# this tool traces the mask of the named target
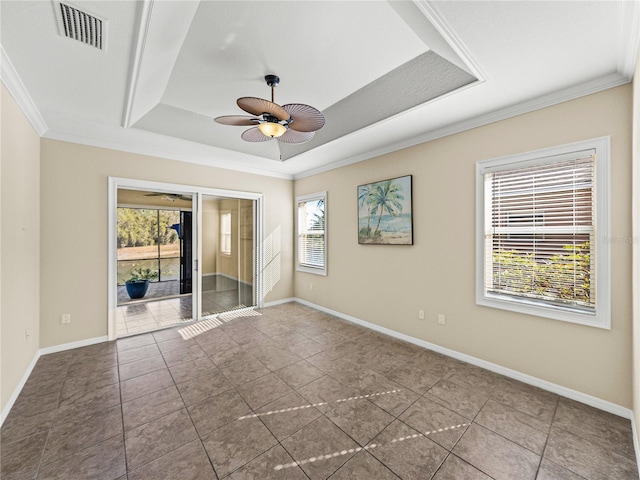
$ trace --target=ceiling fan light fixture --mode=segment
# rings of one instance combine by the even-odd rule
[[[279,123],[273,122],[265,122],[258,125],[259,130],[266,136],[273,138],[281,137],[287,130],[285,126]]]

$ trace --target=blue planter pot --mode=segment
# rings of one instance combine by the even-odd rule
[[[143,298],[148,290],[149,284],[149,280],[139,280],[135,281],[130,281],[125,284],[127,292],[130,298],[133,299]]]

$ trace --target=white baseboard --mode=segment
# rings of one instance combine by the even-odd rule
[[[634,416],[632,410],[614,403],[526,374],[462,353],[416,338],[364,320],[314,304],[303,299],[295,298],[296,302],[316,309],[353,323],[408,342],[422,347],[508,377],[540,388],[619,416],[632,420]]]
[[[29,377],[39,358],[41,354],[40,351],[37,351],[24,373],[21,379],[7,403],[3,409],[0,415],[0,427],[3,424]]]
[[[303,302],[294,297],[289,298],[267,302],[263,304],[263,308],[271,307],[287,303],[296,302],[302,303]]]
[[[74,342],[48,347],[42,348],[39,350],[39,354],[42,355],[50,354],[72,349],[92,345],[108,341],[108,336],[102,336]]]
[[[640,472],[640,445],[638,435],[639,433],[637,429],[637,423],[636,425],[635,415],[632,415],[631,421],[632,427],[633,441],[635,454],[638,467],[638,471]]]

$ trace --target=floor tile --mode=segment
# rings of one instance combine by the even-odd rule
[[[203,439],[203,444],[218,476],[224,477],[257,457],[278,443],[276,439],[257,417],[232,422],[213,432]]]
[[[54,426],[71,421],[78,417],[92,415],[94,412],[104,410],[115,406],[120,405],[120,385],[118,383],[90,390],[88,392],[69,397],[61,400],[58,408],[55,413],[54,422]]]
[[[361,395],[361,391],[351,386],[346,386],[327,375],[324,376],[298,389],[298,392],[323,413],[328,411],[335,406],[337,400],[340,400]]]
[[[451,450],[465,432],[469,424],[469,420],[426,398],[420,398],[401,415],[399,419],[419,432],[448,450]]]
[[[43,459],[43,463],[47,463],[68,455],[122,433],[122,417],[120,405],[102,411],[98,411],[89,416],[79,417],[70,422],[55,426],[51,429]]]
[[[175,386],[171,386],[165,389],[157,391],[122,404],[124,429],[127,431],[173,412],[184,408],[185,406],[179,393]]]
[[[557,465],[545,458],[543,458],[540,466],[536,480],[584,480],[584,478],[564,468]]]
[[[554,415],[558,401],[558,396],[550,392],[544,391],[538,388],[512,381],[507,388],[494,389],[492,392],[492,398],[504,404],[529,415],[550,424]]]
[[[198,438],[196,431],[185,409],[182,409],[147,423],[125,433],[125,440],[128,471],[132,471]]]
[[[190,406],[203,400],[233,388],[231,384],[222,373],[217,370],[214,370],[201,376],[192,378],[176,385],[184,401],[185,405]]]
[[[263,364],[256,359],[248,360],[236,362],[228,366],[220,367],[220,371],[223,373],[230,383],[237,387],[271,373]]]
[[[163,356],[166,363],[169,367],[183,363],[199,359],[206,356],[204,351],[197,344],[193,344],[189,346],[184,348],[172,350],[167,352],[163,352]]]
[[[188,410],[199,435],[203,436],[208,433],[251,413],[251,409],[239,394],[234,390],[229,390],[204,400],[189,407]]]
[[[409,389],[389,380],[385,380],[362,389],[362,395],[370,401],[389,413],[394,416],[398,416],[420,397],[415,393]]]
[[[201,376],[217,369],[207,357],[204,357],[169,367],[170,372],[176,383],[181,383],[193,378]]]
[[[295,342],[286,346],[286,348],[294,353],[300,357],[304,359],[324,351],[327,347],[311,339],[307,339],[309,340]]]
[[[160,355],[156,355],[149,357],[125,364],[119,365],[119,369],[120,381],[125,381],[132,378],[156,371],[167,367],[164,358]]]
[[[475,419],[474,422],[542,456],[547,439],[549,427],[546,423],[528,415],[501,404],[493,400],[489,400]]]
[[[126,473],[123,436],[118,435],[51,463],[44,465],[40,470],[38,478],[44,480],[111,480],[118,479]]]
[[[72,361],[69,366],[66,373],[66,378],[67,380],[74,377],[85,376],[106,370],[117,366],[118,362],[118,356],[116,351],[110,353],[85,357],[81,357]]]
[[[118,353],[123,351],[155,343],[155,339],[151,333],[149,333],[127,338],[119,339],[116,342]]]
[[[562,428],[588,440],[606,447],[631,459],[635,459],[631,422],[627,419],[620,417],[572,400],[561,398],[553,422],[554,426]]]
[[[251,408],[255,410],[267,404],[292,392],[292,389],[283,381],[273,374],[269,374],[237,387],[237,390]]]
[[[455,447],[452,452],[496,480],[510,480],[517,479],[522,480],[535,479],[540,457],[532,452],[478,425],[471,425]]]
[[[331,480],[371,479],[382,480],[397,480],[400,478],[370,454],[362,450],[354,456],[333,475],[331,476]]]
[[[469,419],[473,419],[478,413],[484,405],[490,396],[482,390],[476,390],[463,387],[447,380],[441,380],[427,391],[424,397],[428,398]]]
[[[193,346],[197,346],[195,339],[184,339],[181,337],[159,342],[157,343],[158,347],[163,355],[172,351],[185,349]]]
[[[36,393],[36,394],[25,395],[21,393],[18,397],[11,410],[13,412],[18,415],[30,416],[54,410],[58,407],[60,392],[53,392],[41,395]]]
[[[280,445],[276,445],[261,455],[234,472],[229,476],[229,480],[307,480],[308,478],[299,467],[295,463],[291,457]]]
[[[196,440],[168,453],[133,471],[128,474],[128,480],[171,480],[175,479],[186,480],[218,480],[211,466],[205,451],[200,441]]]
[[[311,364],[303,360],[302,360],[275,371],[275,375],[288,384],[291,388],[296,389],[301,387],[323,376],[325,373],[318,369]]]
[[[125,381],[121,383],[121,394],[123,403],[134,399],[174,385],[173,379],[167,368],[136,377]]]
[[[277,439],[281,441],[296,432],[310,423],[320,416],[321,412],[314,407],[304,398],[295,392],[292,392],[287,395],[273,402],[268,404],[256,411],[255,415],[259,417]],[[248,417],[254,416],[249,413]]]
[[[60,395],[60,399],[64,399],[81,394],[89,392],[101,387],[118,383],[119,379],[118,368],[114,366],[88,373],[84,375],[68,378],[65,381]]]
[[[344,464],[356,453],[356,449],[360,447],[348,436],[323,415],[282,442],[283,446],[311,479],[324,479],[328,477]]]
[[[118,353],[118,363],[123,364],[142,359],[151,356],[160,354],[160,351],[157,345],[155,343],[151,344],[142,346],[119,352]]]
[[[361,446],[365,445],[385,428],[395,420],[395,418],[366,399],[360,396],[337,402],[331,409],[326,412],[326,416],[352,438]]]
[[[448,452],[436,443],[400,421],[395,421],[367,446],[367,451],[374,456],[401,478],[411,479],[416,478],[430,478],[437,470],[447,456]]]
[[[411,390],[420,395],[424,394],[427,390],[437,383],[442,377],[425,370],[423,370],[412,365],[404,365],[393,370],[386,375],[389,379]]]
[[[1,431],[0,446],[2,442],[13,442],[40,432],[48,431],[52,424],[55,413],[54,409],[29,416],[25,415],[20,415],[12,411],[7,417],[2,426]]]
[[[33,435],[14,442],[3,441],[0,447],[0,459],[1,457],[0,474],[2,479],[34,474],[37,470],[44,450],[48,435],[47,430]]]
[[[360,479],[427,478],[434,480],[524,480],[536,477],[542,480],[638,479],[629,421],[495,373],[349,323],[296,303],[259,310],[250,316],[221,316],[212,321],[192,323],[40,357],[1,429],[2,480],[30,480],[46,478],[118,480],[174,479],[218,479],[210,460],[217,461],[226,480],[258,479],[351,478]],[[178,299],[164,303],[129,306],[132,313],[148,312],[157,328],[182,306]],[[145,319],[133,314],[125,318],[142,326],[125,328],[128,334],[145,329]],[[129,473],[125,473],[125,453],[129,455]],[[209,441],[210,459],[201,441]],[[208,302],[206,308],[224,308]]]
[[[599,445],[559,428],[552,427],[544,454],[545,458],[558,465],[591,480],[603,480],[607,479],[626,480],[636,480],[638,476],[637,464],[633,461],[624,456],[614,452],[609,448]]]
[[[491,480],[491,478],[473,466],[454,455],[450,454],[432,479],[435,480]]]

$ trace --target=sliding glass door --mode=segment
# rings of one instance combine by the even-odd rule
[[[195,321],[224,312],[261,305],[262,272],[259,268],[262,248],[260,244],[262,196],[257,194],[126,179],[110,178],[110,204],[109,333],[111,339],[144,331],[142,327],[152,330],[169,326],[174,316],[179,323]],[[133,268],[139,268],[150,275],[150,286],[145,296],[134,300],[127,296],[125,286],[127,279],[131,279]],[[125,227],[129,228],[129,237],[124,237]]]
[[[227,311],[255,305],[254,236],[256,200],[224,197],[213,195],[202,195],[198,207],[200,228],[199,233],[200,246],[199,250],[198,277],[200,286],[199,297],[199,318]]]

